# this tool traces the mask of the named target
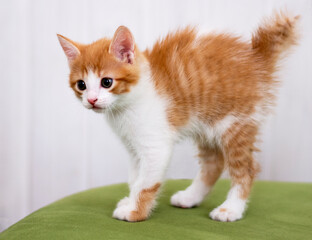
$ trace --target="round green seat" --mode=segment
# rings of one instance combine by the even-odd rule
[[[105,239],[125,239],[130,240],[169,239],[262,239],[312,239],[312,184],[267,182],[256,182],[253,189],[248,210],[242,220],[234,222],[219,222],[211,220],[208,216],[209,212],[223,202],[230,185],[228,180],[220,180],[208,198],[198,208],[186,209],[175,208],[170,205],[170,196],[175,192],[185,188],[192,182],[189,180],[168,180],[164,186],[159,199],[159,204],[148,221],[135,223],[123,222],[112,218],[112,213],[118,201],[128,193],[127,184],[120,184],[102,187],[85,191],[65,198],[40,209],[23,219],[0,234],[0,239],[29,240],[46,240],[53,239],[57,240],[86,239],[90,240]]]

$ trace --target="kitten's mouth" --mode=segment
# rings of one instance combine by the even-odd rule
[[[96,112],[100,113],[106,110],[106,108],[105,107],[101,107],[93,106],[91,109]]]

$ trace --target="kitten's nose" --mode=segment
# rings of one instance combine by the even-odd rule
[[[99,99],[95,98],[89,98],[87,99],[90,104],[92,105],[96,104],[94,103]]]

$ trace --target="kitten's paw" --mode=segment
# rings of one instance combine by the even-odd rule
[[[127,205],[131,202],[130,201],[129,197],[124,197],[124,198],[120,200],[117,204],[117,208],[123,206],[123,205]]]
[[[133,208],[128,204],[124,204],[119,206],[119,202],[117,207],[114,211],[113,213],[113,217],[117,219],[127,221],[131,221],[130,218],[131,218],[131,214],[133,210]],[[123,198],[121,201],[124,200]]]
[[[123,202],[121,206],[117,206],[113,213],[113,217],[117,219],[126,221],[131,222],[145,221],[148,217],[148,213],[149,213],[146,209],[143,211],[139,211],[135,209],[132,205],[128,203],[126,204]],[[128,201],[130,202],[129,198]],[[122,200],[124,200],[123,198]]]
[[[243,212],[239,211],[234,211],[236,210],[220,206],[216,208],[208,215],[213,219],[213,220],[225,222],[232,222],[241,219],[243,215]]]
[[[202,202],[202,198],[200,195],[200,197],[193,194],[191,194],[186,190],[182,191],[179,191],[172,196],[171,199],[171,205],[178,207],[185,208],[191,208],[195,206],[197,206]]]

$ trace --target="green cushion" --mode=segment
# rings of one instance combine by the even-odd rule
[[[159,200],[159,204],[150,219],[144,222],[134,223],[119,221],[111,217],[117,201],[128,193],[127,184],[120,184],[102,187],[82,192],[65,198],[49,205],[31,214],[0,234],[0,239],[37,240],[86,239],[90,240],[103,239],[134,239],[138,240],[159,239],[269,239],[312,239],[312,184],[267,182],[256,182],[254,186],[247,212],[242,220],[235,222],[219,222],[211,220],[208,216],[209,212],[223,202],[230,187],[229,181],[220,179],[211,194],[200,207],[189,209],[183,209],[172,207],[169,203],[170,197],[173,193],[186,187],[190,184],[191,180],[168,180],[165,185]]]

